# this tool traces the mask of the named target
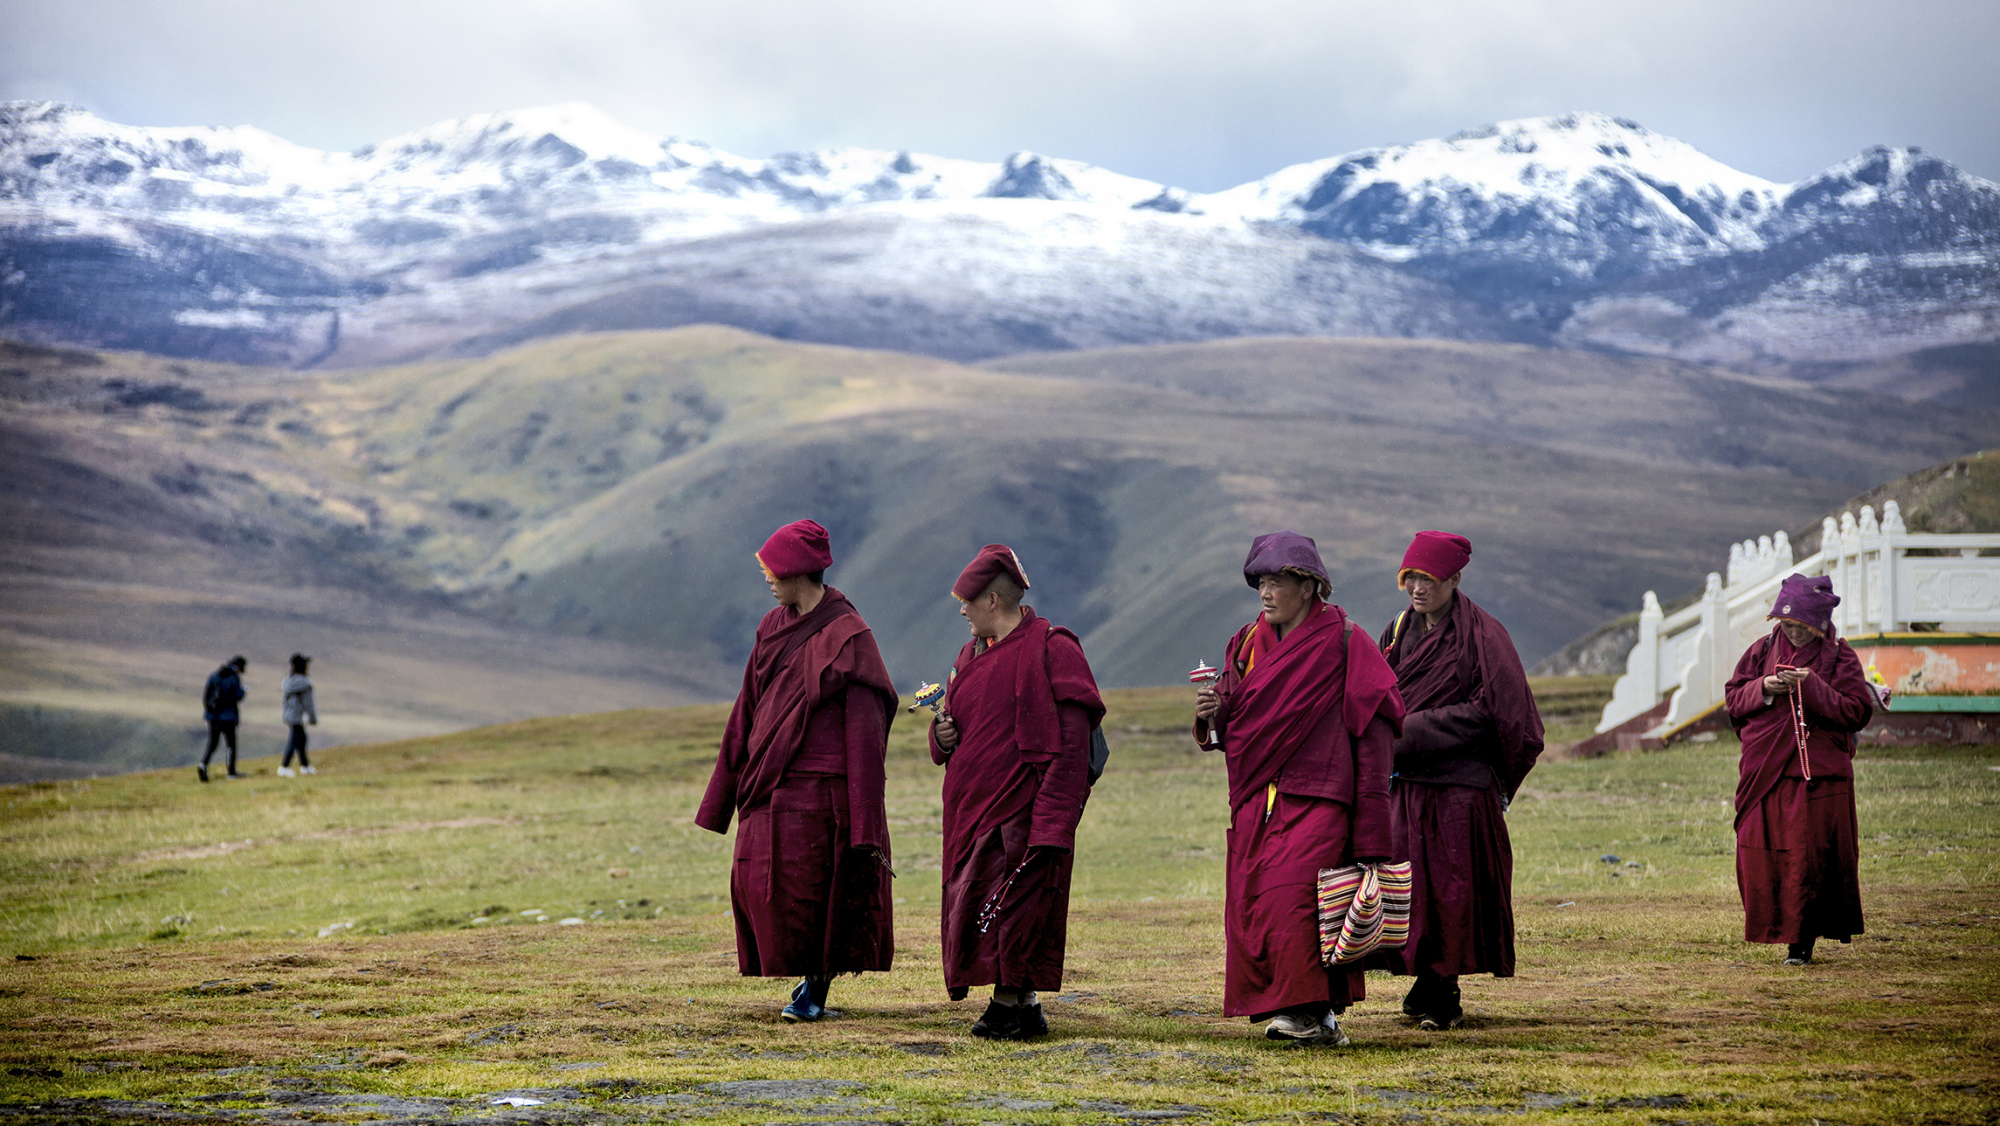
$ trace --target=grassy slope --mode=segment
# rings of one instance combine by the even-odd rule
[[[980,371],[921,357],[781,342],[726,328],[549,339],[486,358],[325,377],[308,409],[324,449],[372,469],[366,481],[417,512],[411,558],[449,589],[467,589],[490,615],[538,628],[674,646],[729,659],[764,603],[742,554],[772,526],[811,510],[845,544],[835,578],[869,614],[899,676],[947,651],[957,628],[939,583],[917,584],[914,575],[949,574],[978,543],[1005,539],[1044,581],[1039,606],[1084,631],[1110,683],[1160,683],[1236,623],[1229,568],[1247,535],[1275,523],[1316,530],[1365,620],[1385,616],[1395,592],[1377,581],[1415,527],[1458,526],[1488,546],[1482,591],[1535,653],[1592,622],[1612,590],[1695,569],[1692,540],[1791,519],[1912,456],[1951,454],[1991,419],[1890,404],[1861,427],[1829,396],[1680,365],[1519,348],[1374,341],[1287,340],[1080,353]],[[1764,421],[1788,407],[1814,416],[1816,442]],[[1600,547],[1650,538],[1638,552]]]
[[[1056,1037],[1025,1051],[963,1036],[978,1007],[944,1000],[936,960],[938,781],[906,716],[893,734],[890,809],[900,875],[898,969],[835,987],[845,1018],[807,1029],[777,1023],[784,984],[736,977],[726,899],[727,841],[689,825],[724,712],[717,707],[548,719],[418,741],[330,752],[317,779],[274,779],[201,787],[179,773],[0,790],[0,932],[27,961],[0,969],[0,1053],[11,1066],[62,1069],[61,1079],[0,1078],[7,1101],[96,1094],[173,1100],[235,1090],[245,1106],[301,1075],[382,1093],[456,1095],[575,1082],[564,1062],[604,1062],[594,1073],[673,1095],[716,1080],[818,1077],[860,1080],[877,1117],[942,1122],[990,1120],[976,1100],[1002,1095],[1043,1101],[1021,1121],[1098,1121],[1092,1100],[1286,1121],[1327,1114],[1364,1120],[1501,1108],[1548,1120],[1590,1105],[1592,1122],[1695,1119],[1718,1123],[1987,1121],[2000,1105],[1994,1022],[2000,975],[2000,758],[1991,748],[1869,750],[1859,764],[1867,935],[1802,972],[1779,969],[1774,949],[1741,944],[1731,865],[1730,803],[1736,746],[1726,738],[1661,753],[1542,764],[1513,809],[1520,976],[1468,981],[1469,1028],[1448,1037],[1416,1033],[1395,1015],[1396,983],[1378,977],[1349,1022],[1358,1046],[1347,1052],[1281,1051],[1219,1015],[1222,763],[1184,745],[1185,689],[1113,692],[1113,760],[1081,827],[1067,992],[1047,998]],[[1605,682],[1544,683],[1556,739],[1581,729]],[[762,1121],[770,1108],[722,1106],[716,1121]],[[329,1074],[313,1068],[371,1059],[385,1067]]]
[[[1674,589],[1714,565],[1718,543],[1795,521],[1908,460],[1955,452],[2000,415],[1850,401],[1683,365],[1514,347],[1347,340],[1242,341],[1037,358],[1051,375],[974,369],[923,357],[791,344],[727,328],[548,339],[479,359],[310,377],[128,355],[33,353],[0,344],[11,375],[0,388],[0,467],[18,487],[0,499],[0,701],[188,722],[200,678],[232,651],[252,656],[253,719],[269,722],[276,663],[296,649],[316,655],[329,740],[387,739],[536,714],[690,702],[723,694],[766,596],[747,554],[775,524],[809,514],[835,529],[836,581],[868,616],[901,683],[934,678],[961,635],[945,586],[979,543],[1012,543],[1037,579],[1036,607],[1080,631],[1106,684],[1169,683],[1251,612],[1235,571],[1250,534],[1287,525],[1318,536],[1348,609],[1373,626],[1395,611],[1394,562],[1415,529],[1452,527],[1480,545],[1467,590],[1506,621],[1525,653],[1543,653],[1653,588]]]
[[[530,715],[709,700],[730,690],[731,672],[681,655],[576,637],[553,638],[480,619],[435,597],[412,545],[483,523],[449,507],[449,497],[406,497],[372,484],[367,463],[317,430],[319,385],[293,374],[117,353],[96,354],[27,349],[0,342],[8,378],[0,382],[0,472],[10,484],[0,496],[0,700],[63,717],[6,741],[8,754],[99,760],[143,755],[159,738],[131,738],[109,753],[91,737],[133,720],[180,729],[200,722],[199,687],[218,662],[239,651],[251,659],[246,736],[261,748],[281,743],[275,688],[287,653],[312,653],[325,721],[315,734],[320,743],[359,742],[437,732]]]

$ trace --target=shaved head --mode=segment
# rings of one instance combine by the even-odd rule
[[[981,597],[989,593],[997,595],[1002,606],[1010,610],[1018,607],[1025,594],[1025,590],[1009,576],[1002,574],[994,579],[981,593]]]

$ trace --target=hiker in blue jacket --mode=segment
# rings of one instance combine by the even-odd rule
[[[197,769],[199,780],[204,783],[209,782],[208,765],[220,741],[226,741],[228,749],[227,779],[244,777],[237,772],[237,727],[239,720],[238,704],[246,696],[240,674],[247,669],[247,659],[238,654],[221,666],[207,679],[203,696],[204,713],[208,726],[208,738],[203,758]]]

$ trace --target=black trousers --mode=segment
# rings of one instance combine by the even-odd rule
[[[206,747],[201,765],[206,766],[217,749],[218,740],[226,741],[228,752],[228,773],[235,774],[237,765],[237,721],[208,720],[209,732]]]
[[[307,756],[307,732],[304,724],[291,724],[289,740],[285,752],[282,765],[289,768],[295,752],[301,768],[310,766]]]

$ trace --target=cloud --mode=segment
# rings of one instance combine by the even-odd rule
[[[2000,103],[2000,72],[1986,55],[2000,38],[2000,6],[1981,0],[1920,0],[1893,6],[1859,0],[1688,0],[1672,6],[1577,0],[1448,0],[1394,5],[1350,0],[1051,0],[942,4],[910,0],[649,2],[645,0],[393,0],[277,5],[260,0],[11,0],[0,8],[0,74],[10,95],[78,99],[111,119],[140,124],[254,124],[304,144],[347,149],[452,116],[568,100],[590,101],[638,128],[704,140],[747,155],[844,144],[990,159],[1027,147],[1201,190],[1228,186],[1288,164],[1370,145],[1422,139],[1501,119],[1591,108],[1634,118],[1754,173],[1783,181],[1805,175],[1874,143],[1920,144],[1988,177],[2000,177],[2000,133],[1990,126],[1990,107]]]

